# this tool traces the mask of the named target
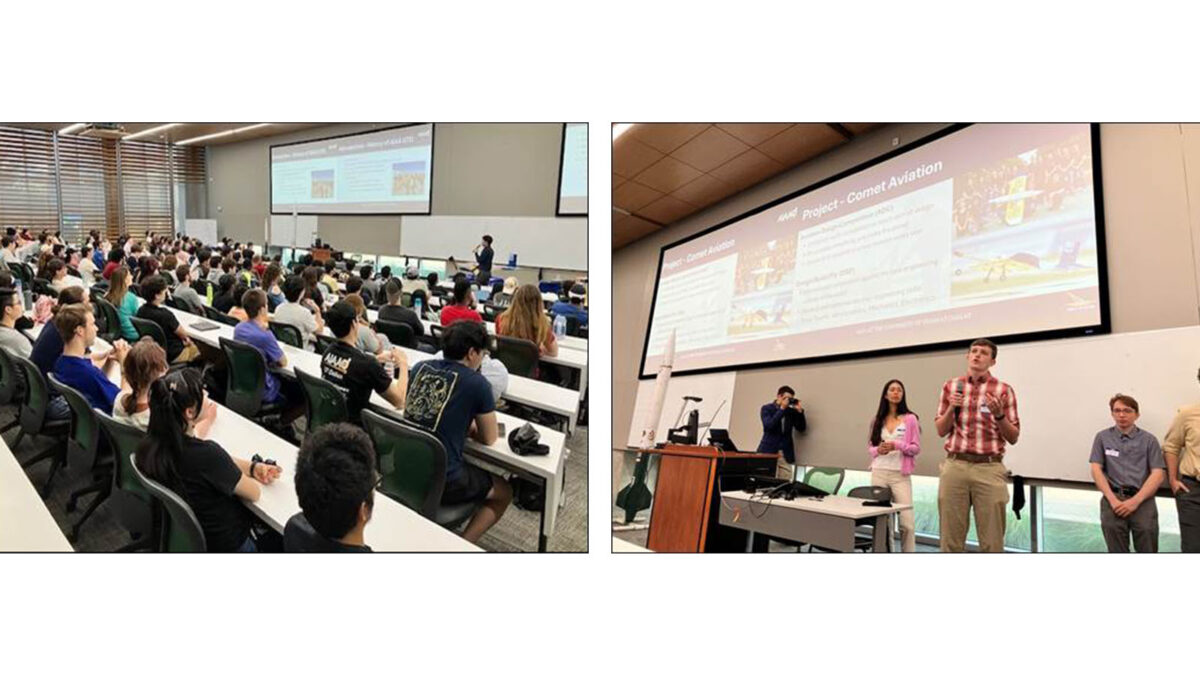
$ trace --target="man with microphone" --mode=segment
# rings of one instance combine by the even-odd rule
[[[477,264],[476,277],[476,284],[481,288],[487,286],[488,282],[490,278],[493,265],[494,251],[492,247],[493,238],[488,234],[483,235],[481,243],[474,248],[473,251]]]
[[[935,423],[939,436],[949,436],[944,446],[948,456],[941,466],[938,497],[941,551],[963,552],[973,507],[980,549],[984,552],[1003,552],[1008,498],[1007,473],[1002,461],[1007,445],[1017,443],[1020,429],[1016,395],[1012,387],[990,375],[990,368],[995,365],[998,348],[991,340],[978,339],[971,343],[967,357],[968,375],[947,380],[942,386]]]
[[[807,426],[805,414],[801,401],[795,398],[795,391],[790,386],[783,386],[778,389],[775,401],[762,406],[760,412],[763,428],[763,436],[757,449],[758,453],[781,453],[777,465],[777,477],[788,480],[794,480],[795,458],[792,431],[804,432]]]

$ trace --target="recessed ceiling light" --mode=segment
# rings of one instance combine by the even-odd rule
[[[631,123],[613,124],[612,140],[614,141],[635,125]]]
[[[272,125],[269,123],[260,123],[239,128],[188,139],[176,142],[176,145],[181,145],[228,136],[247,131]]]
[[[70,134],[83,129],[88,126],[88,123],[76,123],[58,130],[58,134]]]
[[[120,140],[130,140],[154,134],[174,127],[181,126],[181,123],[170,123],[147,129],[124,137]]]

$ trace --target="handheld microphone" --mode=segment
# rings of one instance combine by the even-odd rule
[[[703,400],[701,397],[691,396],[685,396],[682,398],[686,401],[700,402]]]
[[[958,395],[962,395],[964,392],[964,386],[962,380],[957,380],[955,386],[955,393]],[[962,411],[962,406],[955,406],[955,413],[956,417],[960,416]]]

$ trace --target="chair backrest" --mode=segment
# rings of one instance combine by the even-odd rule
[[[25,394],[19,417],[21,427],[28,435],[39,435],[44,424],[49,402],[50,394],[49,386],[45,378],[36,365],[26,358],[10,354],[10,360],[24,374],[25,384]]]
[[[890,488],[883,486],[865,485],[850,489],[847,494],[848,497],[869,500],[891,500],[891,492]]]
[[[495,322],[497,316],[502,313],[502,309],[490,303],[483,305],[483,310],[482,314],[486,322]]]
[[[131,465],[135,477],[152,497],[163,506],[167,514],[162,542],[162,550],[169,552],[207,552],[207,546],[202,527],[190,506],[176,493],[148,477],[138,468],[134,461]]]
[[[165,350],[167,349],[167,343],[165,333],[160,325],[153,321],[136,317],[129,317],[140,339],[141,338],[147,336],[151,337],[157,344]]]
[[[566,335],[578,338],[580,329],[580,322],[578,318],[573,316],[565,316],[566,324]]]
[[[95,412],[90,403],[79,391],[62,383],[51,373],[47,378],[51,389],[65,397],[71,412],[71,433],[68,444],[68,470],[72,476],[83,477],[90,475],[96,463],[100,431]]]
[[[382,480],[379,490],[431,520],[436,515],[445,486],[446,472],[446,450],[436,436],[393,417],[390,417],[365,409],[362,414],[363,426],[373,441]]]
[[[337,341],[335,337],[319,333],[315,335],[315,350],[317,354],[324,354],[330,346],[332,346]]]
[[[392,344],[403,347],[413,349],[417,348],[417,340],[414,332],[411,326],[405,323],[381,319],[376,321],[375,326],[377,330],[387,336]]]
[[[440,350],[442,345],[443,337],[445,328],[438,323],[431,323],[429,326],[429,334],[436,347]]]
[[[39,277],[33,277],[31,284],[34,293],[38,295],[47,295],[53,298],[57,299],[59,293],[51,287],[48,281]]]
[[[255,417],[261,408],[263,396],[266,386],[266,364],[264,356],[253,345],[220,336],[219,343],[227,361],[227,388],[225,405],[244,417]]]
[[[166,299],[166,304],[173,308],[190,314],[194,313],[192,306],[181,298],[171,296]]]
[[[238,323],[237,319],[221,312],[210,306],[205,305],[203,308],[204,314],[208,319],[227,325],[236,327]]]
[[[9,268],[13,275],[21,280],[24,285],[30,285],[31,282],[34,276],[32,269],[27,263],[19,262],[8,264]]]
[[[95,411],[96,418],[114,453],[115,459],[113,467],[113,488],[110,498],[111,504],[115,507],[118,520],[129,531],[141,533],[150,533],[152,526],[152,496],[134,474],[133,465],[135,453],[145,435],[142,430],[119,421],[101,411]]]
[[[191,286],[201,298],[205,298],[207,294],[210,282],[205,279],[192,279]]]
[[[0,405],[6,405],[12,402],[13,398],[18,391],[19,376],[16,367],[8,356],[8,352],[6,348],[0,348]]]
[[[303,337],[298,328],[290,324],[281,323],[274,321],[268,321],[269,329],[278,341],[296,348],[303,349],[304,345]]]
[[[518,338],[498,335],[494,336],[495,349],[494,356],[505,365],[510,374],[523,377],[532,377],[536,371],[540,356],[538,346],[531,341]]]
[[[98,329],[102,338],[111,343],[122,335],[119,315],[116,308],[110,303],[102,297],[93,296],[93,305],[99,309],[98,315],[102,320],[97,322],[104,327]]]
[[[824,467],[812,467],[807,470],[804,476],[803,482],[814,487],[821,489],[830,494],[836,494],[840,488],[844,479],[844,469],[840,468]]]
[[[295,372],[302,387],[306,407],[307,433],[311,433],[327,423],[347,422],[349,418],[345,395],[338,387],[320,377],[296,368]]]

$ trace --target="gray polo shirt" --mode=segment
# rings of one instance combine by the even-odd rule
[[[1107,479],[1113,488],[1125,488],[1140,489],[1149,475],[1152,469],[1166,469],[1162,450],[1156,437],[1135,426],[1126,434],[1121,433],[1115,425],[1096,433],[1089,461],[1101,465]]]

